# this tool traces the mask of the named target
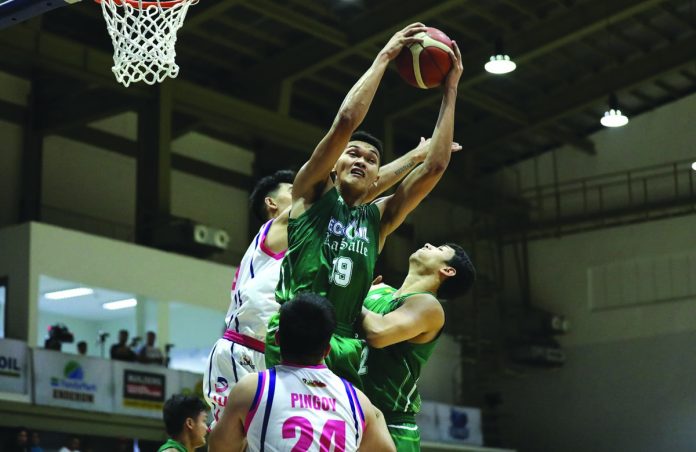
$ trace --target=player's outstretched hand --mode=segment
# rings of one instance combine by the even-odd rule
[[[429,145],[431,141],[431,138],[427,138],[421,137],[418,145],[415,149],[418,153],[417,157],[420,161],[424,160],[429,150]],[[451,142],[451,153],[457,152],[462,150],[462,146],[456,142]]]
[[[462,61],[461,54],[456,41],[452,41],[453,53],[449,54],[452,59],[452,66],[446,78],[444,85],[446,89],[452,88],[456,88],[459,82],[461,76],[463,72],[463,66]]]
[[[415,36],[418,34],[427,32],[427,27],[421,23],[414,23],[409,25],[395,34],[393,36],[385,46],[380,53],[386,56],[390,60],[395,59],[399,54],[404,46],[410,45],[417,42],[422,44],[423,40],[423,36]]]

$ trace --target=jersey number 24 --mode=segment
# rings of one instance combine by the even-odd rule
[[[309,419],[299,416],[292,416],[283,423],[282,430],[282,435],[283,439],[292,439],[297,437],[299,432],[299,438],[290,452],[304,452],[309,451],[312,446],[314,439],[314,429]],[[345,451],[346,435],[346,425],[345,421],[333,419],[334,420],[327,420],[322,429],[320,439],[320,450],[330,450],[333,441],[335,452]]]

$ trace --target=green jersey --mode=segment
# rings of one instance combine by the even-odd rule
[[[413,422],[415,415],[420,411],[421,403],[420,395],[417,389],[417,384],[423,366],[432,354],[440,335],[426,344],[417,344],[404,341],[381,349],[370,349],[367,362],[367,373],[362,377],[365,393],[375,406],[383,412],[388,423]],[[371,311],[383,315],[393,311],[400,307],[408,297],[419,294],[424,292],[403,294],[397,298],[392,298],[396,289],[389,286],[383,286],[369,292],[364,302],[364,306]]]
[[[363,300],[369,289],[379,250],[380,211],[375,204],[366,204],[355,207],[347,206],[336,188],[332,188],[298,218],[290,218],[288,224],[288,250],[281,265],[280,277],[276,290],[276,298],[279,303],[292,299],[297,293],[307,291],[324,296],[330,300],[335,309],[338,326],[335,334],[350,337],[354,337],[353,324],[360,312]]]
[[[187,450],[184,445],[170,438],[158,449],[158,452],[160,452],[165,451],[169,449],[173,449],[179,452],[187,452]]]

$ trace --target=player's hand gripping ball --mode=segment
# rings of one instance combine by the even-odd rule
[[[404,48],[396,59],[397,69],[402,78],[408,83],[413,86],[424,89],[434,88],[440,85],[448,74],[452,65],[450,54],[452,50],[452,42],[448,36],[436,28],[428,27],[427,32],[413,35],[423,39],[422,43],[416,42]]]

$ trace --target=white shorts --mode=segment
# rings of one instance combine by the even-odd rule
[[[215,344],[209,356],[203,379],[203,390],[206,401],[211,407],[212,415],[211,430],[219,419],[226,404],[230,392],[239,380],[248,374],[266,370],[264,354],[224,338],[219,338]]]

